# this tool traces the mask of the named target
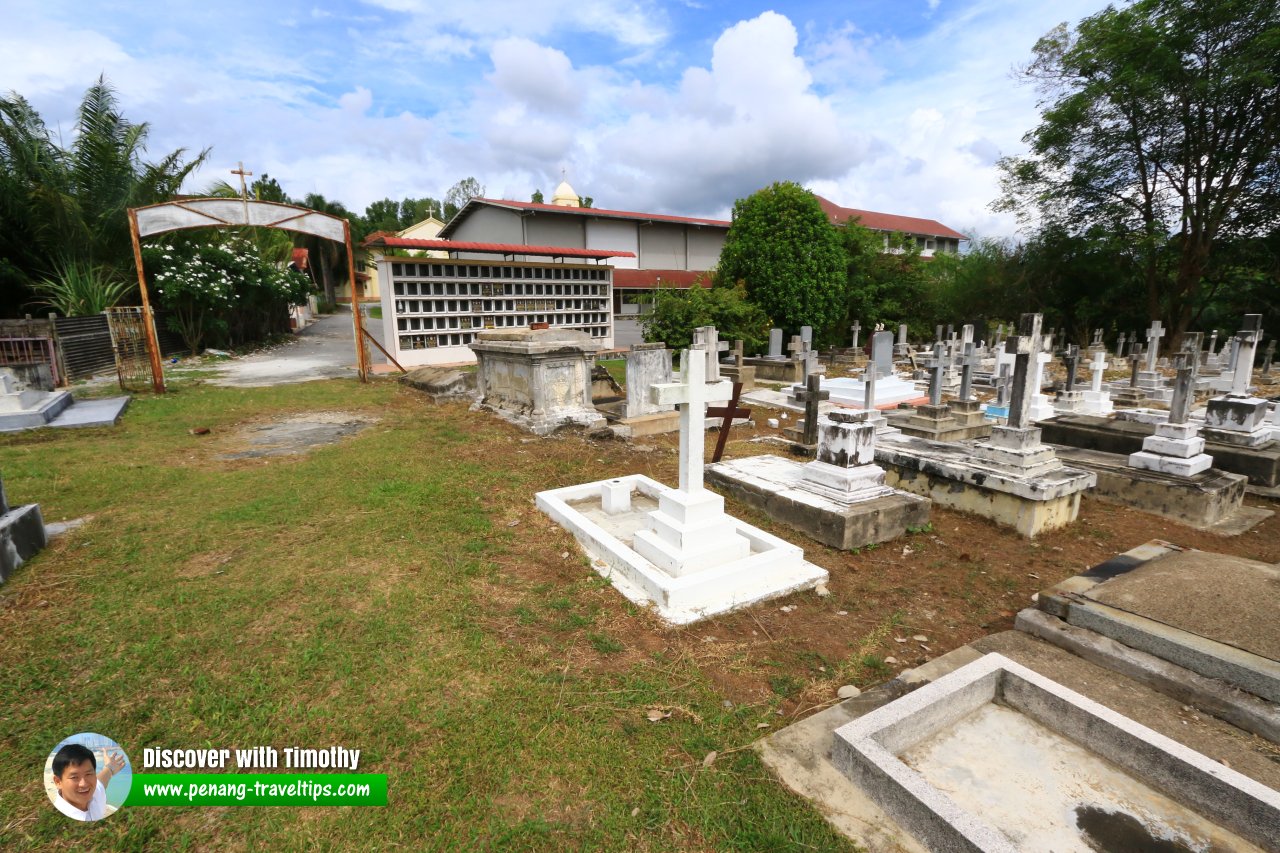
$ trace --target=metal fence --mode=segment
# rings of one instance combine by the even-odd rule
[[[47,365],[56,385],[116,370],[110,325],[106,314],[79,317],[33,318],[0,320],[0,365]],[[186,353],[181,337],[168,329],[165,312],[157,312],[156,329],[162,355],[166,357]]]

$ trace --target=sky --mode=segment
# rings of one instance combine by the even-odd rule
[[[213,0],[158,3],[135,0],[5,0],[7,24],[0,35],[0,90],[22,95],[70,142],[79,98],[102,73],[116,90],[126,118],[149,124],[148,155],[155,160],[177,148],[212,151],[186,190],[198,193],[242,162],[247,170],[271,175],[295,198],[314,191],[358,211],[379,198],[441,197],[457,180],[474,175],[490,197],[526,200],[539,188],[548,199],[562,178],[603,208],[728,219],[735,200],[775,181],[792,180],[843,206],[938,220],[973,237],[1013,236],[1015,220],[989,210],[999,191],[997,158],[1026,151],[1021,139],[1038,122],[1037,92],[1015,79],[1014,68],[1028,60],[1036,40],[1060,23],[1073,24],[1105,7],[1103,0],[857,0],[774,3],[683,0]]]

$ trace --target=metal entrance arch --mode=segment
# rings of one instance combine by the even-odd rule
[[[209,227],[257,226],[308,234],[344,244],[347,252],[348,274],[352,289],[352,309],[358,374],[362,382],[367,381],[368,361],[363,340],[365,335],[359,305],[360,288],[355,276],[353,252],[349,224],[346,219],[291,205],[240,198],[196,198],[127,209],[141,296],[155,393],[164,393],[165,389],[162,365],[141,255],[141,238],[181,230]]]

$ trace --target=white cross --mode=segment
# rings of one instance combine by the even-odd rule
[[[1089,366],[1091,373],[1091,390],[1095,393],[1100,393],[1104,372],[1108,360],[1105,351],[1095,351],[1093,360]]]
[[[1147,366],[1147,371],[1150,372],[1155,370],[1159,347],[1159,339],[1165,335],[1166,331],[1162,327],[1161,321],[1153,319],[1151,327],[1146,332],[1148,343]]]
[[[732,383],[727,380],[711,384],[706,381],[707,359],[716,357],[702,350],[684,350],[681,355],[681,382],[653,384],[650,388],[651,402],[657,405],[675,405],[679,407],[680,417],[679,462],[679,490],[690,494],[703,489],[706,408],[708,403],[728,401],[732,396]]]

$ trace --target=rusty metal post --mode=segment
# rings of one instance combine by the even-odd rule
[[[139,232],[135,210],[131,208],[128,212],[129,225],[142,303],[144,327],[152,373],[153,391],[158,394],[166,393],[161,356],[154,321],[154,315],[150,305],[141,252]]]
[[[358,374],[361,382],[367,382],[368,367],[364,339],[364,332],[359,301],[360,297],[360,287],[355,275],[354,255],[350,231],[350,223],[344,219],[343,228],[345,244],[348,261],[348,273],[352,296],[352,307]]]

